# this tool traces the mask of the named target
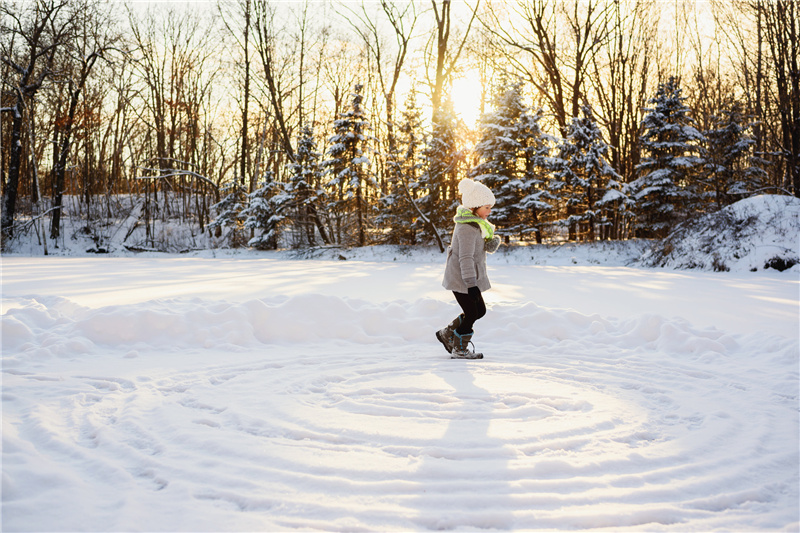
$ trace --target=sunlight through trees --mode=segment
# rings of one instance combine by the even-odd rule
[[[457,183],[467,176],[486,182],[499,198],[494,220],[507,243],[661,237],[676,224],[756,194],[800,194],[800,13],[798,0],[620,0],[444,0],[274,3],[268,0],[220,0],[198,3],[109,4],[98,0],[0,0],[2,230],[4,250],[18,239],[35,239],[45,252],[81,232],[101,246],[110,234],[124,233],[129,249],[169,249],[169,228],[179,227],[201,246],[297,247],[434,244],[444,251],[458,198]]]

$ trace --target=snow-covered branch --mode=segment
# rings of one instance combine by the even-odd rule
[[[187,176],[195,178],[208,184],[213,187],[215,191],[218,190],[217,184],[207,177],[195,172],[189,170],[175,169],[163,169],[168,173],[164,174],[160,174],[144,176],[138,176],[134,179],[140,180],[159,179]],[[137,168],[151,172],[158,172],[161,170],[148,167],[137,167]]]

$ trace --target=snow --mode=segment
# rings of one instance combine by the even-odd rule
[[[293,251],[204,250],[180,254],[132,253],[110,240],[107,254],[87,254],[91,240],[64,240],[57,256],[41,257],[38,246],[2,256],[2,531],[417,531],[430,530],[797,531],[800,527],[800,290],[799,265],[782,272],[762,266],[780,249],[788,261],[800,252],[800,205],[795,198],[764,196],[741,201],[712,219],[681,227],[664,243],[640,241],[505,247],[487,259],[493,288],[485,294],[489,314],[477,323],[474,341],[486,360],[451,361],[433,335],[459,312],[452,295],[441,288],[444,256],[436,248],[381,246],[352,249],[330,247]],[[643,266],[658,254],[658,245],[670,250],[657,269]],[[711,259],[728,270],[711,272]]]
[[[790,266],[796,274],[800,269],[800,199],[788,196],[760,195],[739,201],[718,211],[684,223],[675,228],[663,243],[658,243],[639,258],[639,263],[648,266],[664,266],[674,268],[697,268],[706,270],[757,271],[776,265]]]
[[[3,531],[279,531],[564,530],[605,529],[617,531],[798,530],[798,506],[798,306],[800,286],[796,270],[718,273],[630,267],[642,244],[603,243],[588,248],[571,245],[540,247],[489,256],[488,315],[476,325],[475,343],[487,357],[482,361],[451,361],[432,334],[458,312],[452,296],[440,287],[444,256],[435,250],[389,247],[297,253],[208,251],[176,255],[30,257],[14,255],[2,257]]]

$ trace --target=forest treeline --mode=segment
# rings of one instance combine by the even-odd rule
[[[145,229],[137,246],[159,249],[159,225],[180,224],[223,245],[257,247],[436,243],[444,250],[457,198],[457,182],[467,176],[488,184],[498,198],[492,217],[505,239],[536,241],[618,239],[664,236],[676,223],[756,194],[800,194],[800,0],[501,0],[389,0],[353,2],[238,0],[186,4],[109,3],[103,0],[0,0],[2,231],[4,250],[16,239],[33,238],[56,248],[75,231],[100,235],[102,228]],[[458,79],[479,87],[477,123],[465,122]]]

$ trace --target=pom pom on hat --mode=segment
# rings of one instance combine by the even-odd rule
[[[462,197],[462,205],[467,208],[475,208],[487,205],[493,206],[496,200],[490,189],[485,185],[468,178],[464,178],[459,184],[458,189]]]

